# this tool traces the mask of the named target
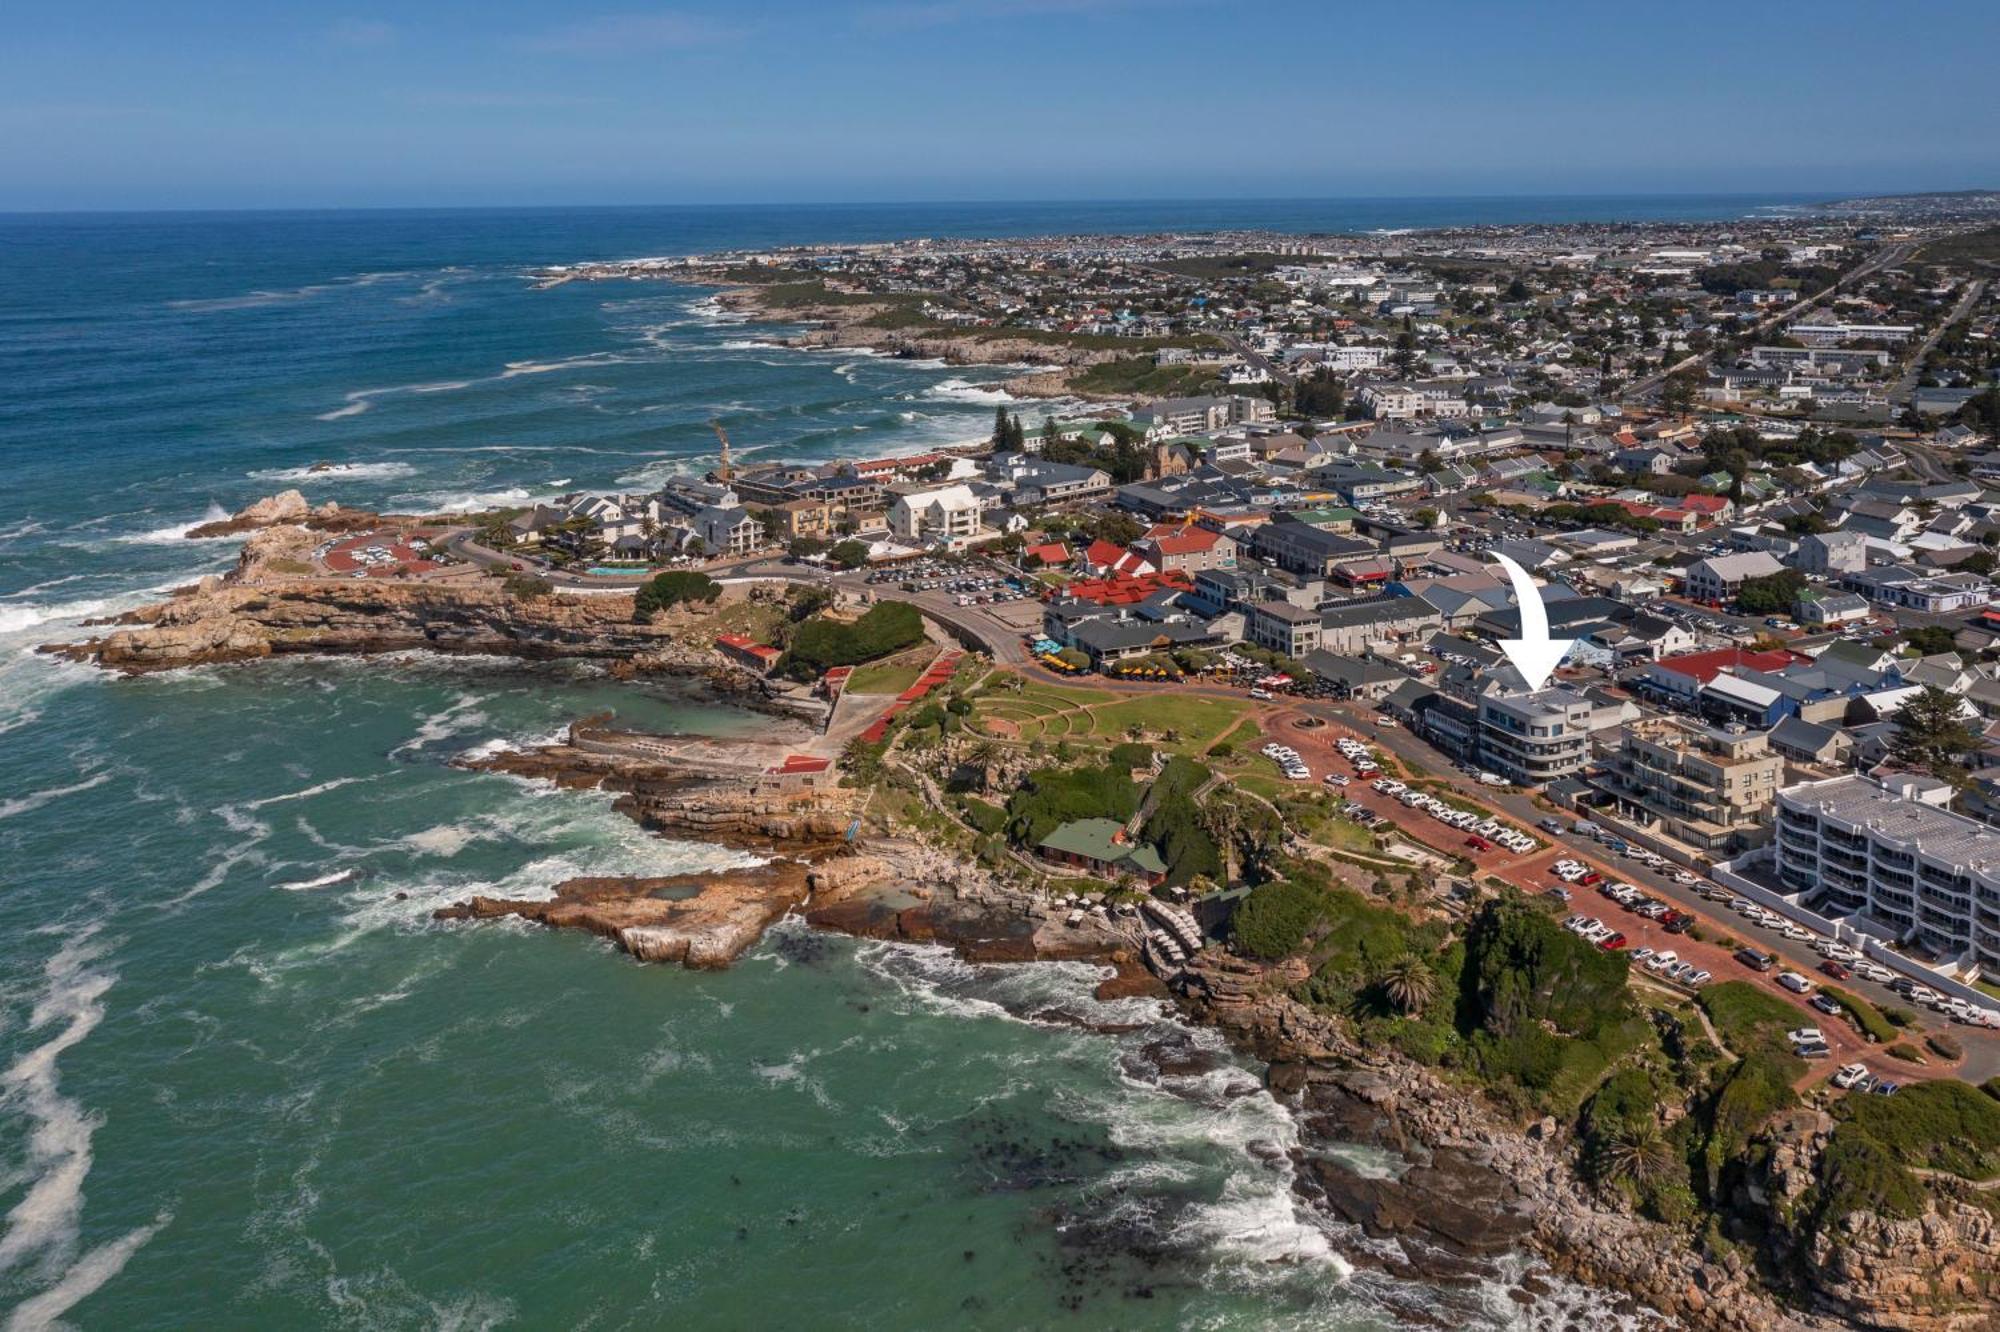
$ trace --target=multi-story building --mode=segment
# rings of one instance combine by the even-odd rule
[[[1246,608],[1245,635],[1254,643],[1269,650],[1297,657],[1320,646],[1322,637],[1321,612],[1284,601],[1255,602]]]
[[[976,536],[980,532],[983,502],[971,488],[962,483],[935,489],[915,490],[898,494],[889,511],[889,529],[898,536],[915,540],[941,539],[960,540]]]
[[[1944,960],[1975,963],[1989,979],[2000,979],[2000,831],[1942,807],[1951,789],[1928,778],[1894,778],[1887,784],[1852,775],[1800,784],[1777,793],[1776,872],[1785,889],[1805,895],[1806,904],[1824,915],[1853,917],[1900,941],[1913,941]]]
[[[1520,695],[1486,694],[1479,699],[1478,756],[1483,765],[1519,784],[1538,785],[1579,772],[1588,758],[1593,705],[1587,698],[1563,688],[1550,688]]]
[[[1835,530],[1829,532],[1808,534],[1800,539],[1794,558],[1795,567],[1808,574],[1823,576],[1863,571],[1867,566],[1866,536],[1858,531]]]
[[[1733,601],[1746,580],[1783,573],[1783,565],[1766,551],[1751,551],[1738,554],[1709,557],[1690,564],[1685,575],[1685,592],[1689,599],[1716,604]]]
[[[1765,733],[1739,728],[1714,728],[1674,718],[1656,718],[1628,724],[1599,784],[1628,816],[1658,827],[1665,835],[1699,850],[1717,852],[1743,849],[1768,841],[1771,806],[1783,776],[1784,760],[1770,749]]]

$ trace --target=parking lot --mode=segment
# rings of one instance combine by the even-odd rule
[[[1932,1009],[1903,1038],[1919,1045],[1927,1032],[1946,1030],[1966,1048],[1966,1059],[1954,1065],[1926,1051],[1927,1064],[1917,1065],[1888,1056],[1884,1046],[1871,1044],[1847,1021],[1812,1006],[1820,985],[1827,980],[1878,1006],[1921,1007],[1897,981],[1898,989],[1813,950],[1815,940],[1797,926],[1789,939],[1781,927],[1732,909],[1733,894],[1661,860],[1659,869],[1638,855],[1618,856],[1596,842],[1547,830],[1520,816],[1533,808],[1519,792],[1491,800],[1485,790],[1454,792],[1458,804],[1500,806],[1502,824],[1533,834],[1535,848],[1525,852],[1497,844],[1491,852],[1464,845],[1464,830],[1452,827],[1453,841],[1440,835],[1448,829],[1429,810],[1373,788],[1341,748],[1342,739],[1376,749],[1403,738],[1395,728],[1377,726],[1371,734],[1341,718],[1302,727],[1303,712],[1293,711],[1267,720],[1266,738],[1295,750],[1316,784],[1330,773],[1350,778],[1340,793],[1347,802],[1405,831],[1413,839],[1472,858],[1480,877],[1495,876],[1531,894],[1569,893],[1567,914],[1595,918],[1621,935],[1628,955],[1650,949],[1631,969],[1635,982],[1689,994],[1698,989],[1665,974],[1680,963],[1710,974],[1706,984],[1743,979],[1799,1008],[1799,1029],[1819,1028],[1827,1053],[1814,1059],[1815,1080],[1846,1064],[1864,1063],[1872,1076],[1898,1082],[1954,1074],[1978,1081],[2000,1072],[2000,1032],[1972,1028]],[[1634,890],[1629,906],[1658,903],[1662,912],[1647,916],[1595,891],[1598,885],[1627,884]],[[1746,945],[1774,957],[1769,972],[1752,969],[1735,956]],[[1566,882],[1553,872],[1557,861],[1573,861],[1598,883]],[[1787,972],[1805,979],[1809,989],[1802,994],[1779,987],[1774,977]],[[1419,771],[1402,743],[1391,750],[1411,771]],[[1850,973],[1837,979],[1818,971],[1829,960]],[[1646,964],[1664,952],[1674,954],[1673,961],[1651,969]],[[1682,926],[1664,914],[1668,910],[1688,918]],[[1450,780],[1457,776],[1446,768],[1432,775]],[[1698,929],[1705,939],[1692,938],[1687,929]]]

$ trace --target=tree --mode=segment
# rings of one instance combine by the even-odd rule
[[[996,406],[994,426],[991,436],[991,445],[996,452],[1008,452],[1011,435],[1009,419],[1004,406]]]
[[[1942,625],[1929,625],[1905,631],[1903,637],[1905,642],[1921,654],[1927,656],[1950,652],[1955,649],[1955,635],[1949,627]]]
[[[1437,973],[1423,960],[1413,955],[1407,955],[1389,964],[1377,979],[1384,997],[1406,1016],[1420,1013],[1436,995],[1439,983]]]
[[[848,539],[835,544],[827,553],[829,559],[838,567],[844,570],[859,568],[867,562],[868,554],[868,545],[857,540]]]
[[[657,612],[686,604],[698,603],[707,604],[718,600],[722,590],[721,585],[704,573],[689,571],[671,571],[659,574],[641,586],[635,596],[634,619],[642,623],[649,622]]]
[[[1962,718],[1959,696],[1934,685],[1926,685],[1894,715],[1895,730],[1890,742],[1890,757],[1899,764],[1952,781],[1964,775],[1964,757],[1978,745],[1980,735]]]
[[[1698,387],[1698,377],[1694,369],[1675,371],[1667,377],[1661,388],[1661,400],[1663,408],[1671,414],[1685,416],[1691,411]]]
[[[1412,524],[1420,529],[1427,530],[1435,528],[1440,516],[1438,509],[1427,507],[1416,509],[1410,516]]]
[[[1674,1151],[1653,1122],[1640,1122],[1621,1127],[1606,1138],[1598,1147],[1597,1168],[1600,1177],[1611,1182],[1626,1181],[1642,1186],[1663,1180],[1672,1173],[1677,1163]]]

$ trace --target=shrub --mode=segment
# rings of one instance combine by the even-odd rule
[[[1885,1044],[1896,1040],[1896,1028],[1886,1016],[1865,1000],[1833,986],[1821,986],[1821,992],[1841,1006],[1857,1027],[1875,1042]]]
[[[642,585],[635,596],[634,616],[638,622],[649,622],[658,611],[692,603],[713,603],[721,595],[721,585],[704,573],[692,571],[670,571],[658,575]]]
[[[1007,801],[1007,833],[1017,846],[1032,848],[1057,827],[1077,819],[1096,818],[1128,819],[1137,811],[1141,789],[1131,781],[1125,770],[1104,766],[1041,769],[1029,774],[1022,786]]]
[[[1328,895],[1321,889],[1287,880],[1278,880],[1253,889],[1237,906],[1231,920],[1231,934],[1236,947],[1247,955],[1264,960],[1276,960],[1297,952],[1324,919]]]
[[[1911,1083],[1893,1097],[1860,1096],[1843,1098],[1835,1112],[1841,1121],[1835,1136],[1859,1133],[1874,1139],[1903,1163],[1981,1180],[2000,1172],[2000,1103],[1958,1079],[1943,1078]]]
[[[881,601],[851,623],[819,616],[800,625],[780,669],[794,679],[811,680],[833,666],[862,664],[913,646],[924,639],[923,617],[914,607],[902,602]]]
[[[1934,1053],[1943,1059],[1951,1061],[1962,1059],[1964,1053],[1962,1044],[1953,1036],[1948,1033],[1939,1032],[1926,1037],[1925,1044]]]
[[[1110,766],[1117,768],[1133,769],[1150,767],[1153,757],[1152,747],[1143,743],[1126,742],[1115,745],[1109,750],[1108,759]]]
[[[1904,1061],[1914,1063],[1924,1063],[1922,1053],[1914,1046],[1906,1042],[1899,1042],[1888,1047],[1886,1053],[1891,1056]]]
[[[508,595],[521,600],[539,600],[553,595],[554,589],[552,584],[547,580],[524,574],[510,574],[503,580],[503,589]]]

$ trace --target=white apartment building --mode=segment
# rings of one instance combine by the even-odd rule
[[[983,505],[979,497],[966,484],[957,485],[899,495],[890,507],[888,521],[891,533],[910,540],[947,539],[968,539],[980,532]]]
[[[1854,916],[1899,941],[1913,941],[1942,958],[1975,963],[1989,979],[2000,979],[2000,830],[1953,812],[1920,796],[1931,785],[1924,779],[1893,789],[1856,774],[1794,786],[1779,792],[1775,851],[1777,876],[1788,891],[1805,894],[1806,905],[1826,916]]]

